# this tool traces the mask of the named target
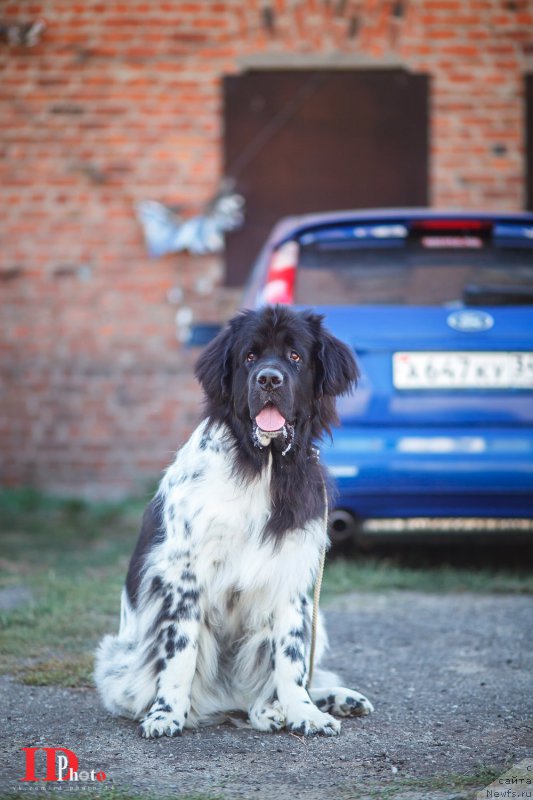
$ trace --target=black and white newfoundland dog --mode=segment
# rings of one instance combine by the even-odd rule
[[[143,737],[175,736],[187,728],[218,721],[233,710],[247,713],[251,726],[260,731],[287,730],[304,734],[338,735],[341,723],[332,716],[356,716],[370,713],[373,705],[360,693],[343,687],[336,676],[315,667],[312,685],[308,687],[312,606],[307,594],[316,577],[327,536],[324,522],[327,478],[314,444],[336,422],[335,397],[353,389],[358,373],[351,350],[323,328],[321,316],[277,306],[240,314],[205,348],[195,372],[207,398],[207,416],[177,455],[145,513],[140,536],[131,561],[123,593],[119,634],[106,636],[98,649],[95,680],[107,710],[139,720]],[[327,644],[324,628],[319,620],[316,648],[317,664]]]

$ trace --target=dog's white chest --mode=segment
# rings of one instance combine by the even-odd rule
[[[207,448],[198,447],[205,436],[204,425],[200,425],[166,474],[163,485],[165,527],[169,534],[160,554],[161,567],[167,571],[184,558],[201,579],[204,599],[211,606],[223,605],[231,594],[254,594],[256,604],[263,595],[266,607],[277,599],[283,600],[289,592],[306,592],[311,584],[318,565],[320,546],[326,539],[321,521],[308,525],[305,531],[299,530],[289,531],[278,544],[263,535],[271,512],[270,485],[270,470],[268,466],[255,480],[243,481],[234,474],[231,455],[224,443],[224,431],[213,431]]]

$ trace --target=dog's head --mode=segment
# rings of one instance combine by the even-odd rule
[[[322,317],[307,311],[297,312],[281,305],[242,313],[233,318],[225,328],[206,348],[197,363],[196,374],[207,396],[209,416],[230,423],[233,430],[246,431],[258,447],[266,447],[273,443],[283,451],[288,450],[294,438],[318,438],[336,422],[335,397],[354,389],[358,374],[353,354],[349,347],[334,337],[323,327]]]

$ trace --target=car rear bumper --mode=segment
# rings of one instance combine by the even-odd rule
[[[422,517],[533,517],[533,430],[529,428],[453,429],[416,429],[408,428],[396,429],[362,427],[341,429],[335,432],[334,445],[323,447],[322,458],[335,479],[339,493],[336,506],[347,509],[361,518]]]

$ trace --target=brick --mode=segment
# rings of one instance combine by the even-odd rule
[[[147,257],[133,202],[148,197],[182,205],[188,214],[198,213],[219,182],[221,165],[221,75],[238,73],[240,56],[262,54],[355,54],[377,60],[400,55],[405,67],[431,76],[431,194],[434,205],[519,209],[523,201],[523,80],[528,52],[533,52],[533,17],[527,3],[512,12],[489,0],[425,0],[409,5],[405,19],[390,21],[390,4],[364,0],[349,7],[358,18],[357,35],[349,38],[349,14],[341,15],[321,0],[275,1],[275,35],[263,28],[258,4],[219,0],[186,0],[89,2],[48,0],[46,4],[5,2],[1,15],[12,22],[41,12],[51,23],[37,49],[0,47],[0,200],[2,204],[2,247],[0,251],[0,376],[9,375],[0,418],[0,445],[4,456],[2,478],[8,485],[27,482],[69,493],[120,496],[157,474],[199,418],[199,392],[191,373],[196,352],[180,348],[175,339],[175,305],[168,304],[167,291],[178,285],[196,318],[215,321],[230,314],[240,300],[239,292],[201,296],[195,288],[199,277],[221,282],[221,259],[172,255],[154,262]],[[495,155],[494,146],[504,144],[506,151]]]

